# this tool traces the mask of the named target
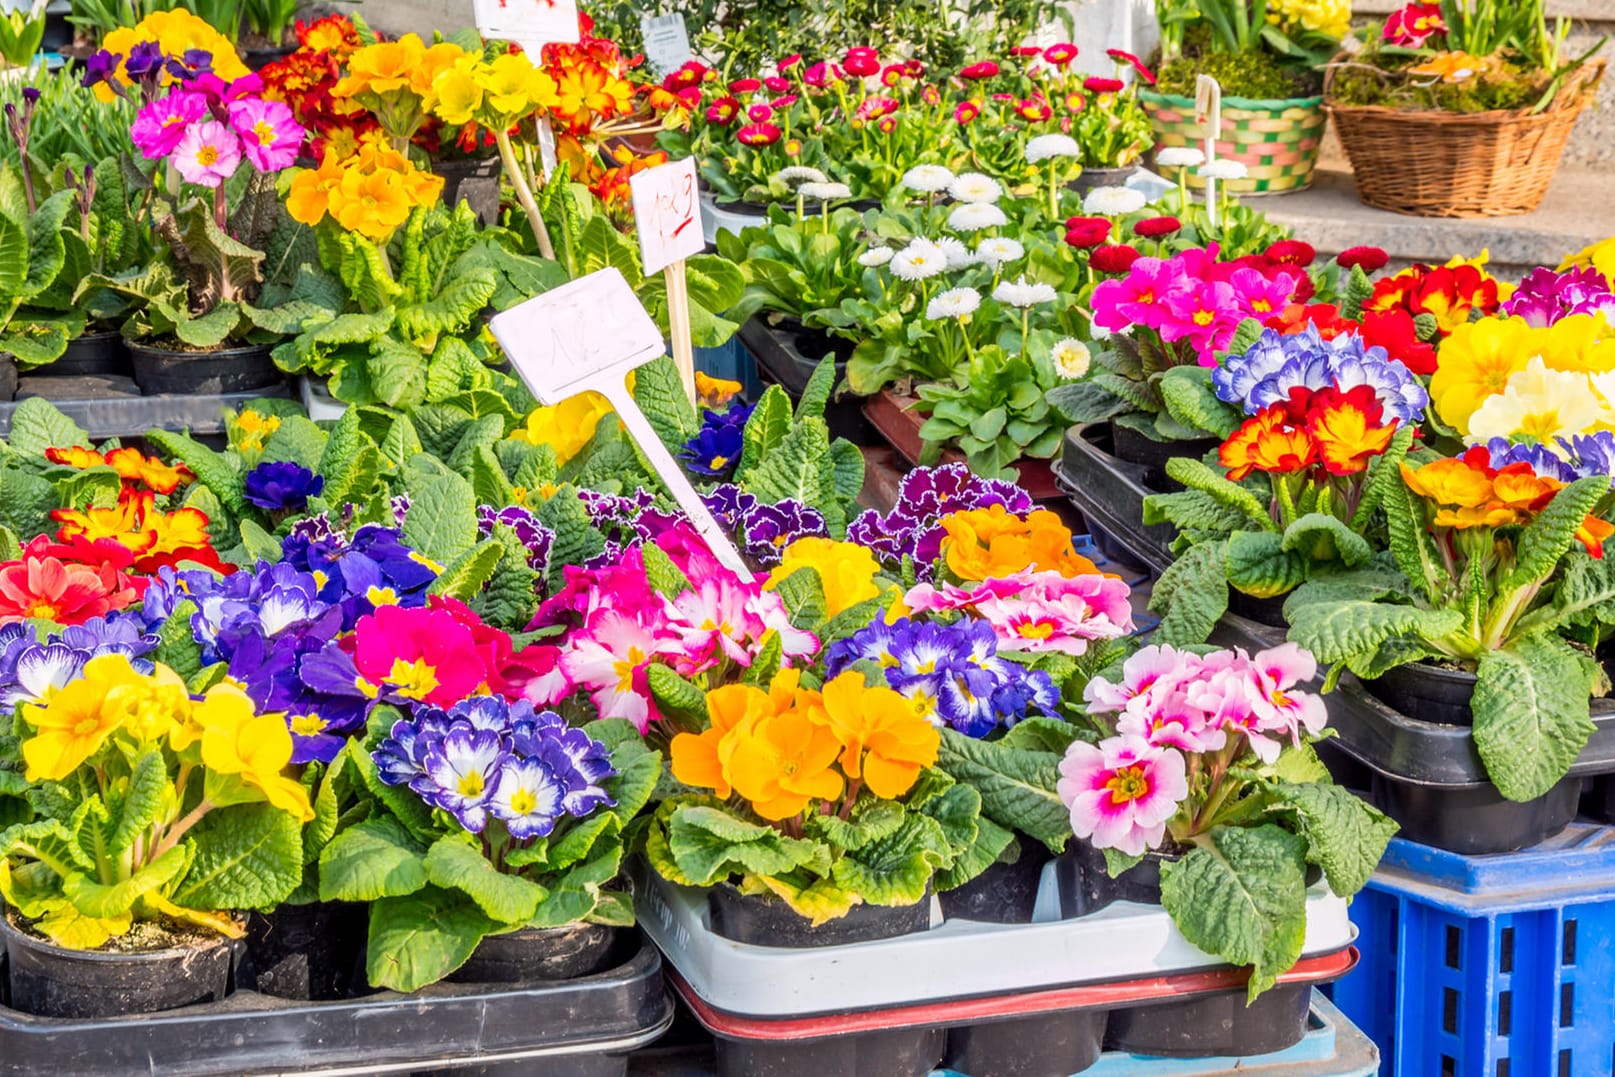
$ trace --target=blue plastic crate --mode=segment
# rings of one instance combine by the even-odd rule
[[[1519,853],[1466,857],[1396,839],[1366,889],[1354,901],[1350,915],[1359,932],[1360,966],[1332,989],[1338,1008],[1380,1047],[1387,1074],[1399,1077],[1588,1077],[1615,1073],[1615,828],[1577,823],[1555,839]]]
[[[741,383],[742,387],[741,395],[744,399],[754,401],[761,394],[762,386],[757,374],[756,362],[737,334],[724,344],[715,348],[694,348],[693,353],[696,369],[710,376]]]

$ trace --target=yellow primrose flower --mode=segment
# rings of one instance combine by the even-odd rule
[[[1590,245],[1575,253],[1567,256],[1558,268],[1560,272],[1573,268],[1593,267],[1615,286],[1615,236]]]
[[[1540,354],[1548,368],[1555,370],[1598,372],[1615,370],[1615,331],[1601,314],[1578,314],[1564,317],[1547,329]]]
[[[106,34],[101,43],[103,50],[121,57],[115,76],[124,85],[130,85],[126,61],[135,45],[152,42],[158,44],[166,55],[181,56],[188,50],[200,50],[211,53],[211,70],[227,83],[250,73],[229,40],[203,19],[182,7],[166,11],[154,11],[132,27],[120,27]],[[103,102],[111,102],[116,95],[109,85],[101,83],[93,87],[97,98]],[[177,79],[165,69],[160,76],[161,85],[169,85]]]
[[[252,701],[236,687],[222,684],[210,688],[193,713],[202,729],[201,758],[211,778],[230,775],[257,792],[215,803],[249,802],[261,799],[305,822],[314,816],[306,791],[298,782],[281,774],[290,762],[294,746],[283,714],[257,715]],[[211,800],[217,793],[210,782],[208,795]]]
[[[1530,359],[1525,369],[1511,375],[1503,391],[1487,397],[1469,418],[1469,437],[1479,444],[1495,437],[1532,439],[1550,445],[1559,437],[1567,438],[1585,433],[1605,421],[1607,414],[1586,373],[1549,370],[1538,355]]]
[[[489,126],[503,129],[539,108],[553,105],[555,96],[554,80],[535,67],[526,54],[507,53],[496,58],[489,64],[482,80],[485,113]]]
[[[84,667],[83,675],[52,694],[44,705],[24,704],[21,708],[23,720],[38,731],[21,745],[28,781],[64,780],[105,745],[108,738],[119,728],[127,712],[123,707],[108,704],[108,698],[115,690],[136,685],[141,678],[124,655],[110,654],[91,659]]]
[[[1468,435],[1470,417],[1489,396],[1503,392],[1513,374],[1524,369],[1531,357],[1542,354],[1547,338],[1546,331],[1533,328],[1522,317],[1487,318],[1458,325],[1442,345],[1437,370],[1432,376],[1429,387],[1432,404],[1441,420],[1462,435]]]
[[[511,433],[510,439],[536,445],[548,445],[555,453],[558,464],[564,464],[586,447],[594,435],[600,420],[614,412],[605,397],[591,391],[574,396],[556,405],[538,407],[528,416],[525,426]]]
[[[879,572],[879,564],[868,549],[860,545],[824,538],[811,537],[798,539],[786,548],[781,562],[771,573],[764,589],[774,589],[785,579],[803,568],[813,568],[820,578],[826,603],[826,614],[832,617],[858,604],[880,596],[881,589],[875,578]]]
[[[140,742],[152,742],[169,735],[177,722],[186,720],[192,704],[185,682],[176,672],[164,665],[157,664],[152,674],[141,676],[106,690],[104,709],[119,714],[119,724]]]
[[[250,408],[242,411],[237,415],[232,425],[233,440],[236,448],[261,450],[267,440],[280,426],[280,418],[274,415],[264,415]],[[313,175],[312,171],[299,174]]]
[[[425,100],[425,107],[439,118],[450,124],[464,124],[472,121],[483,104],[483,86],[489,76],[488,65],[478,57],[466,55],[437,75]]]

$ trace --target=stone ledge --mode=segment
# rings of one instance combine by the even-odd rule
[[[1398,262],[1443,262],[1455,254],[1473,255],[1489,247],[1492,264],[1503,277],[1516,276],[1537,265],[1557,265],[1565,255],[1615,234],[1615,202],[1608,197],[1608,178],[1589,170],[1561,169],[1539,209],[1523,216],[1483,219],[1442,219],[1405,216],[1368,207],[1358,200],[1350,172],[1328,169],[1320,171],[1312,188],[1298,193],[1247,199],[1247,204],[1295,230],[1296,235],[1330,256],[1354,245],[1383,247]]]

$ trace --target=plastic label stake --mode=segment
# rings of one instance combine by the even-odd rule
[[[1221,86],[1213,76],[1199,75],[1196,84],[1196,120],[1201,126],[1205,136],[1204,152],[1206,165],[1210,165],[1216,158],[1216,141],[1220,134],[1221,120]],[[1214,228],[1218,222],[1216,191],[1217,180],[1212,176],[1206,175],[1205,195],[1208,221]]]
[[[514,41],[536,56],[545,44],[552,42],[577,42],[580,38],[577,0],[474,0],[474,15],[476,27],[486,39]]]
[[[665,279],[672,350],[686,392],[692,402],[696,400],[688,289],[684,260],[706,249],[699,214],[699,189],[695,159],[685,158],[635,174],[629,181],[644,271],[648,274],[663,270]]]
[[[746,582],[754,577],[728,536],[720,527],[638,406],[625,384],[628,373],[666,352],[661,333],[618,270],[609,267],[539,295],[495,316],[490,322],[491,331],[527,387],[542,404],[554,405],[585,391],[598,392],[610,402],[628,432],[719,561]]]

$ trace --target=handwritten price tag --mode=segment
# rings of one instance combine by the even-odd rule
[[[645,274],[651,274],[702,251],[705,246],[699,215],[699,192],[696,164],[694,158],[685,158],[635,174],[630,181],[633,209],[637,225]]]
[[[684,16],[676,11],[665,15],[643,14],[640,21],[646,59],[657,75],[665,77],[669,73],[679,68],[693,57]]]
[[[513,41],[534,54],[549,42],[577,42],[580,37],[577,0],[474,0],[474,17],[478,29],[487,39]]]
[[[631,371],[666,352],[662,335],[617,268],[607,268],[530,299],[492,318],[488,326],[522,380],[542,404],[553,405],[584,391],[595,391],[606,397],[649,463],[720,562],[748,582],[753,576],[725,531],[719,525],[626,388],[626,376]]]

